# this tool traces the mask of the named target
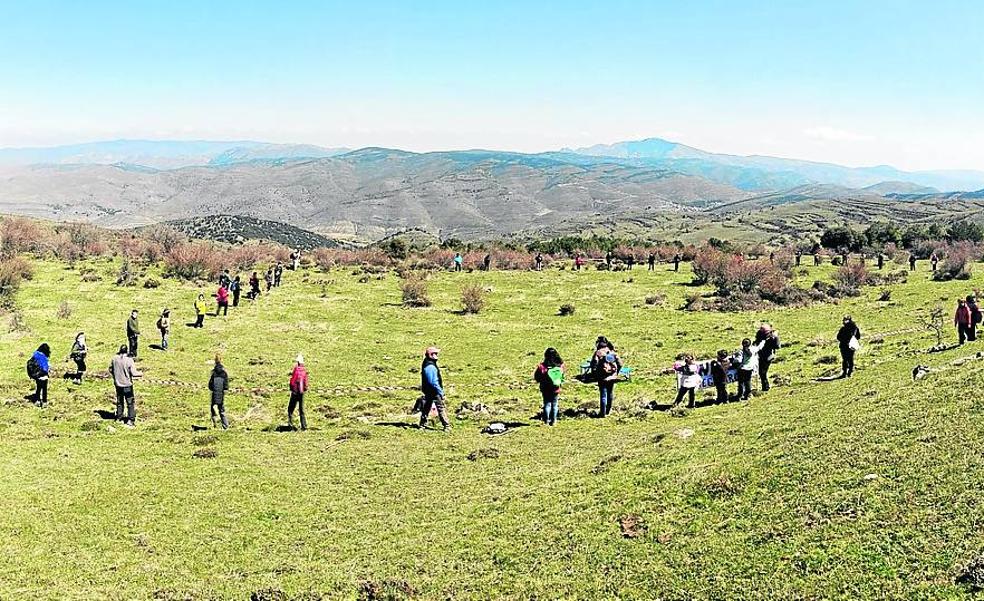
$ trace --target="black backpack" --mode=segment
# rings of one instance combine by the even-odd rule
[[[36,359],[32,356],[27,362],[26,366],[26,370],[27,374],[30,379],[35,380],[43,376],[41,368]]]

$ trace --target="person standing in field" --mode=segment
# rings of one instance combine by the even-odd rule
[[[595,352],[591,359],[590,370],[599,385],[599,402],[600,406],[599,417],[606,417],[610,414],[614,401],[614,392],[615,384],[621,370],[621,362],[613,343],[604,336],[599,336],[595,345]]]
[[[613,252],[609,250],[606,254],[605,257],[605,262],[609,269],[611,269],[615,257]]]
[[[711,365],[711,373],[716,392],[716,403],[720,404],[727,403],[729,399],[727,388],[727,373],[731,367],[727,351],[722,349],[718,351],[716,359]]]
[[[648,257],[648,271],[655,271],[656,257],[655,253],[651,252]]]
[[[761,382],[761,388],[762,392],[766,392],[770,390],[770,385],[768,377],[768,372],[771,365],[775,360],[777,353],[780,348],[780,342],[778,334],[771,326],[766,324],[761,327],[757,333],[755,342],[758,349],[758,371]]]
[[[878,270],[882,270],[884,266],[884,258],[885,260],[884,254],[880,253],[877,256],[877,268]]]
[[[966,297],[966,302],[971,314],[971,324],[968,333],[968,341],[976,341],[976,333],[977,327],[981,322],[984,315],[976,302],[976,298],[973,294]]]
[[[541,253],[537,253],[534,260],[535,262],[535,270],[538,271],[542,271],[543,263],[543,257]]]
[[[584,257],[580,252],[575,255],[574,265],[576,271],[580,271],[584,264]]]
[[[856,352],[860,347],[861,332],[859,328],[855,323],[850,315],[846,315],[843,319],[843,324],[836,336],[839,343],[839,347],[842,358],[842,378],[852,377],[855,366],[854,361]]]
[[[128,345],[128,354],[131,358],[136,359],[138,352],[138,345],[140,332],[138,318],[138,309],[133,309],[127,321],[126,326]]]
[[[930,258],[932,271],[935,273],[937,271],[938,261],[938,255],[934,252],[931,256]]]
[[[161,346],[162,350],[168,350],[170,329],[171,329],[170,312],[166,307],[162,312],[156,324],[161,336]]]
[[[740,362],[737,370],[738,392],[738,398],[742,400],[749,400],[752,390],[751,384],[752,378],[758,367],[758,348],[753,346],[750,339],[742,339],[742,347],[740,357]]]
[[[491,254],[486,254],[483,260],[484,270],[485,271],[487,272],[491,270],[492,258]]]
[[[251,276],[249,280],[250,290],[249,296],[250,300],[256,300],[260,295],[261,291],[260,287],[260,283],[257,272],[253,271]]]
[[[308,375],[305,368],[303,354],[298,354],[295,360],[295,365],[289,381],[290,397],[288,408],[288,425],[290,429],[295,429],[293,422],[293,415],[295,408],[298,410],[301,430],[303,431],[307,429],[306,418],[304,408],[304,395],[308,389]]]
[[[274,287],[280,287],[283,273],[284,269],[282,263],[278,261],[274,269]]]
[[[135,423],[135,409],[134,380],[142,376],[140,372],[136,370],[133,358],[128,355],[128,350],[126,346],[121,346],[117,355],[113,357],[109,369],[114,383],[116,395],[116,401],[115,420],[123,422],[123,426],[134,427]],[[124,415],[124,404],[126,411]]]
[[[916,269],[916,261],[917,261],[916,257],[914,253],[910,253],[908,263],[909,261],[909,265],[910,271],[915,271]]]
[[[223,429],[228,429],[228,422],[224,407],[224,402],[225,394],[228,389],[228,375],[221,361],[221,356],[217,354],[215,358],[214,366],[209,379],[208,388],[211,394],[210,412],[213,429],[217,424],[217,416],[219,419]]]
[[[678,253],[674,256],[673,260],[674,266],[674,272],[678,272],[679,270],[679,266],[682,256]]]
[[[694,356],[691,353],[684,356],[683,363],[673,367],[679,374],[679,383],[677,396],[673,404],[675,406],[682,402],[685,395],[689,397],[689,405],[692,409],[695,405],[695,394],[702,381],[702,377]]]
[[[203,293],[200,292],[194,304],[194,308],[196,313],[196,321],[193,327],[198,328],[203,328],[204,318],[208,310],[208,306]]]
[[[565,378],[565,367],[562,359],[556,349],[551,347],[545,350],[543,361],[539,364],[534,373],[534,380],[538,383],[543,403],[543,415],[544,423],[550,426],[554,426],[557,420],[559,408],[559,394]]]
[[[266,286],[266,290],[269,294],[273,286],[274,279],[273,272],[273,268],[268,268],[268,269],[264,277],[264,279]]]
[[[954,318],[954,325],[958,328],[959,345],[963,345],[969,337],[973,321],[971,310],[964,299],[958,299],[958,304]]]
[[[238,307],[241,291],[241,280],[239,274],[231,281],[229,290],[232,294],[233,298],[232,305],[234,307]]]
[[[78,384],[81,384],[87,368],[85,361],[88,351],[84,332],[79,332],[75,338],[71,347],[68,359],[74,361],[76,365],[76,372],[74,375],[73,381]]]
[[[216,301],[217,303],[215,315],[217,317],[222,313],[223,316],[227,316],[229,303],[229,291],[224,285],[220,285],[216,294]]]
[[[301,255],[300,248],[293,253],[292,264],[292,270],[295,271],[299,270]]]
[[[818,266],[822,265],[822,256],[820,252],[816,252],[815,254],[814,252],[814,266]]]
[[[48,402],[48,387],[50,368],[50,359],[51,351],[48,343],[42,343],[32,355],[28,361],[26,366],[28,377],[33,380],[35,387],[35,392],[29,397],[37,406],[42,408],[47,406]]]
[[[436,407],[439,419],[445,432],[449,431],[451,427],[447,414],[442,375],[438,362],[440,349],[432,346],[426,349],[420,372],[421,376],[421,392],[424,398],[420,417],[419,428],[425,428],[432,407]]]
[[[798,268],[801,264],[802,253],[798,251],[797,251],[795,255],[795,264]]]
[[[453,259],[453,266],[455,272],[461,272],[463,267],[463,258],[460,253],[456,253]]]
[[[220,275],[218,281],[219,285],[228,288],[231,282],[230,274],[228,269],[225,269]]]

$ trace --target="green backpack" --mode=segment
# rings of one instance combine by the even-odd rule
[[[551,367],[547,369],[547,375],[553,385],[559,388],[563,384],[564,380],[564,374],[563,370],[559,367]]]

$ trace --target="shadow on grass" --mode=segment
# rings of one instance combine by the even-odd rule
[[[372,425],[378,426],[398,428],[403,429],[418,429],[418,425],[416,423],[400,422],[393,421],[391,422],[378,422]]]
[[[167,349],[164,349],[161,345],[157,344],[150,344],[148,349],[160,351],[164,351]]]
[[[94,409],[93,412],[98,415],[101,419],[106,420],[115,420],[116,418],[115,411],[100,409]]]

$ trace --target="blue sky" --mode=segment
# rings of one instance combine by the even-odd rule
[[[376,145],[419,150],[478,147],[533,151],[659,136],[718,152],[778,155],[859,165],[886,163],[907,168],[984,168],[984,1],[743,2],[727,1],[489,2],[202,2],[0,1],[0,146],[46,145],[122,137],[268,140],[354,147]]]

